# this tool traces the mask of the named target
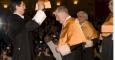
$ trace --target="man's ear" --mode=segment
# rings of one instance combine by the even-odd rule
[[[18,7],[20,6],[16,5],[16,9],[20,8]]]

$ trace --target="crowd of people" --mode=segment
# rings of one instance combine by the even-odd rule
[[[72,17],[69,13],[68,9],[64,6],[60,6],[56,8],[54,12],[51,13],[53,14],[47,14],[48,12],[45,8],[44,1],[42,0],[37,0],[35,8],[36,12],[32,18],[24,16],[26,9],[26,4],[21,0],[14,0],[16,1],[11,1],[10,10],[10,14],[7,16],[6,21],[7,21],[5,30],[2,30],[6,32],[4,33],[0,32],[0,34],[4,36],[4,38],[3,39],[0,35],[0,40],[8,41],[11,43],[6,43],[5,49],[2,50],[0,49],[2,59],[0,60],[37,60],[36,56],[37,57],[40,56],[43,54],[48,57],[51,57],[46,59],[45,58],[47,57],[41,57],[45,59],[40,59],[43,60],[85,60],[95,60],[96,53],[100,54],[101,57],[100,60],[113,60],[113,36],[112,38],[113,32],[113,1],[111,0],[109,3],[109,8],[111,12],[107,19],[104,23],[101,28],[101,33],[98,32],[95,28],[92,23],[88,21],[88,15],[84,10],[76,12],[77,18]],[[37,40],[34,42],[37,46],[37,47],[33,45],[33,40]],[[55,16],[55,18],[54,18],[50,16]],[[34,32],[32,32],[36,30],[38,31]],[[98,47],[98,52],[97,53],[97,49]],[[100,41],[102,41],[101,43],[100,45]],[[99,48],[99,45],[100,46],[102,47]],[[10,56],[8,55],[9,53],[10,55]],[[40,42],[35,42],[38,41]]]

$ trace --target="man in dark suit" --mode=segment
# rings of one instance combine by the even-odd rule
[[[10,14],[9,18],[8,16],[8,35],[11,40],[12,40],[13,48],[13,60],[35,60],[33,58],[32,43],[31,36],[29,32],[35,29],[39,26],[39,21],[36,21],[40,19],[35,20],[37,19],[31,20],[27,20],[25,19],[23,13],[24,15],[25,9],[26,8],[24,2],[19,0],[16,1],[12,2],[11,7],[13,8],[11,8],[13,12],[13,14]],[[43,14],[45,16],[43,20],[47,17],[46,16],[44,12],[42,11],[41,11],[36,14]]]

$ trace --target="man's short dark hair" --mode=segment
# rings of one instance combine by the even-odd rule
[[[12,0],[10,6],[11,13],[12,11],[13,13],[16,9],[16,6],[19,6],[23,0]]]

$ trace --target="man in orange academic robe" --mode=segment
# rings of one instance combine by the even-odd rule
[[[83,51],[82,46],[84,41],[85,43],[86,39],[81,29],[79,22],[73,18],[68,14],[68,9],[66,7],[62,6],[58,7],[55,11],[56,20],[60,22],[62,24],[62,28],[59,41],[57,45],[57,51],[61,52],[59,51],[60,47],[62,47],[64,45],[68,45],[70,47],[71,53],[67,54],[68,55],[63,55],[62,58],[62,60],[77,60],[75,59],[80,60],[82,60],[82,49]],[[64,52],[67,48],[62,48]]]

